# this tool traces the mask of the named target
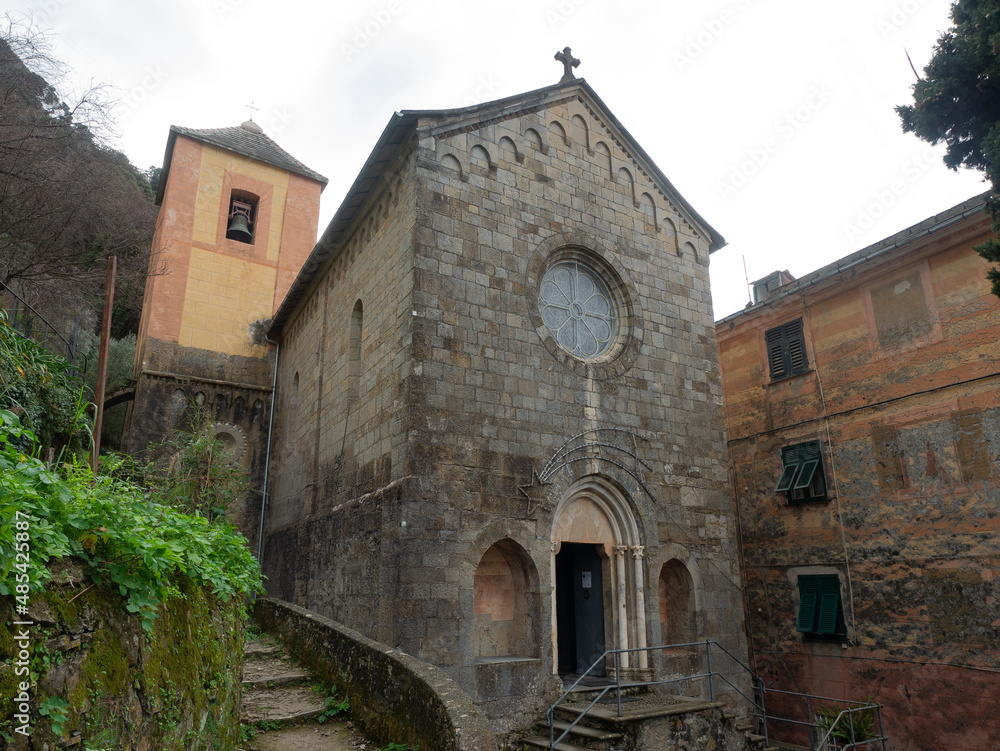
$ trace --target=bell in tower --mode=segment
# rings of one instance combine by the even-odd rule
[[[253,206],[248,203],[234,199],[231,204],[229,219],[226,236],[229,239],[247,243],[252,243],[253,237],[250,226],[253,222],[252,214]]]

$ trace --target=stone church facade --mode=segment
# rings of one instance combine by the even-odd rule
[[[205,280],[194,275],[194,250],[167,269],[186,284],[149,295],[137,368],[149,382],[138,390],[133,433],[138,444],[172,419],[169,406],[198,390],[224,432],[235,420],[229,395],[252,386],[262,419],[239,458],[268,492],[262,522],[262,562],[269,594],[311,609],[447,671],[504,731],[525,725],[550,703],[565,676],[598,664],[596,673],[614,674],[613,657],[600,664],[602,652],[715,639],[741,658],[746,654],[734,508],[728,481],[719,371],[708,276],[709,255],[725,241],[682,197],[585,81],[567,76],[558,85],[460,110],[399,112],[390,121],[340,208],[306,258],[298,239],[314,232],[322,178],[236,137],[220,145],[198,130],[175,138],[289,176],[278,232],[272,209],[266,252],[224,237],[242,209],[231,202],[256,197],[254,221],[260,222],[265,187],[238,186],[215,173],[211,216],[199,214],[204,172],[176,163],[167,175],[158,236],[180,217],[222,247]],[[224,336],[185,336],[185,321],[212,327],[213,315],[192,319],[185,296],[236,265],[255,280],[254,259],[268,262],[267,283],[235,295],[245,309]],[[624,652],[618,668],[631,679],[693,670],[692,650]],[[253,323],[274,313],[266,335],[278,345],[269,351],[251,339]],[[151,363],[164,350],[171,368]],[[179,377],[153,390],[165,372]]]
[[[321,613],[450,672],[502,727],[522,720],[548,702],[556,675],[582,672],[606,650],[715,638],[742,655],[743,616],[732,501],[727,482],[720,387],[708,277],[708,254],[725,242],[682,198],[584,81],[572,80],[527,94],[461,110],[395,114],[275,316],[270,334],[280,345],[273,457],[274,470],[265,523],[263,563],[270,593]],[[638,677],[681,657],[641,652],[622,657],[622,673]]]

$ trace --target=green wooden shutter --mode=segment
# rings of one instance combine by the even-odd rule
[[[816,629],[817,633],[824,634],[833,634],[837,629],[837,606],[840,605],[840,583],[837,579],[837,577],[833,577],[833,585],[837,588],[831,592],[828,585],[823,587],[824,591],[820,596],[819,603],[819,619]]]
[[[800,603],[797,621],[797,632],[813,632],[813,626],[819,594],[818,576],[798,576],[798,585],[800,596]]]

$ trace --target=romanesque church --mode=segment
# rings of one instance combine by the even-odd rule
[[[683,198],[586,82],[569,68],[559,84],[464,109],[398,112],[392,116],[330,224],[315,243],[323,178],[286,153],[254,124],[211,130],[171,127],[160,189],[156,249],[165,273],[149,278],[136,366],[137,394],[128,430],[133,449],[175,427],[191,399],[212,417],[214,429],[263,492],[249,502],[244,526],[260,554],[270,594],[325,615],[448,672],[504,731],[537,715],[567,675],[585,672],[606,650],[714,639],[745,656],[734,506],[728,484],[720,382],[708,275],[709,255],[725,241]],[[682,672],[688,655],[657,650],[625,653],[616,669],[639,678],[659,665]]]

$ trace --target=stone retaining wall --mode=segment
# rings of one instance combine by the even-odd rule
[[[291,604],[270,598],[260,598],[254,604],[253,617],[264,629],[282,638],[288,651],[320,677],[336,685],[339,693],[349,698],[352,718],[370,736],[382,742],[404,742],[412,746],[439,751],[493,751],[499,747],[494,734],[467,694],[439,668],[367,638],[355,631],[324,617]]]

